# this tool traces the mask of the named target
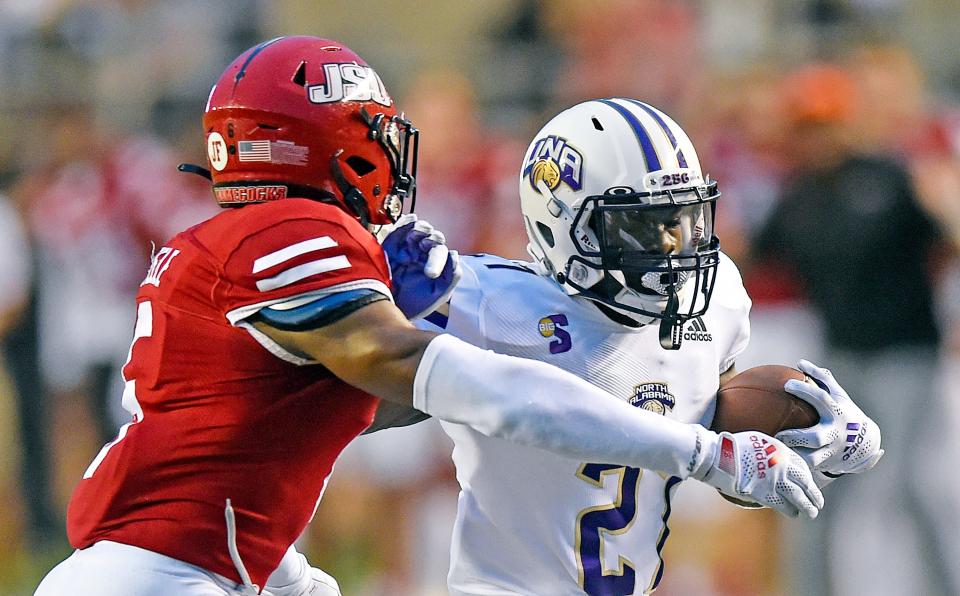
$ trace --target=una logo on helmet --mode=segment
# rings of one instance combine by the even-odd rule
[[[312,85],[307,88],[309,100],[313,103],[321,104],[342,101],[373,101],[384,106],[389,106],[393,103],[381,79],[372,68],[354,63],[329,63],[324,65],[324,70],[326,82],[322,84]]]
[[[524,167],[523,176],[529,175],[531,186],[536,189],[538,182],[543,181],[551,191],[556,189],[562,181],[574,190],[580,190],[582,186],[582,179],[583,159],[581,153],[567,143],[566,139],[552,135],[536,140],[533,149],[527,157]]]

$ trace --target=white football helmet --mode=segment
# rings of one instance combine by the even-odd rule
[[[526,152],[519,183],[522,214],[530,241],[528,250],[568,293],[595,301],[642,325],[660,320],[663,347],[676,350],[683,322],[702,315],[709,305],[719,261],[719,240],[713,232],[716,199],[720,196],[716,183],[703,175],[696,152],[686,133],[668,115],[640,101],[623,98],[590,100],[561,112],[540,130]]]

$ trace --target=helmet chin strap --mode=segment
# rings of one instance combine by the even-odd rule
[[[675,317],[679,309],[680,301],[678,294],[675,287],[671,286],[669,292],[667,304],[664,313],[665,317],[660,320],[659,333],[659,340],[663,349],[670,350],[676,350],[680,348],[683,324],[677,321]]]
[[[599,282],[586,291],[581,291],[575,295],[592,302],[609,318],[618,323],[635,328],[648,325],[656,321],[654,317],[633,312],[618,305],[616,299],[632,292],[611,275],[604,275]]]
[[[676,316],[680,308],[681,298],[675,285],[671,284],[668,288],[667,302],[663,311],[663,316],[660,320],[659,329],[659,340],[663,349],[670,350],[678,350],[681,345],[683,323],[678,320]],[[609,290],[618,285],[621,291],[627,289],[618,280],[612,279],[612,276],[605,276],[599,287]],[[610,316],[607,309],[614,310],[611,305],[605,304],[606,308],[600,309]],[[639,324],[647,324],[636,320],[635,316],[628,317]],[[598,307],[604,303],[597,302]],[[619,314],[623,311],[615,311]],[[648,322],[657,320],[653,319]]]
[[[189,173],[198,175],[208,180],[212,180],[212,176],[210,170],[194,164],[186,163],[182,163],[177,166],[178,171],[185,173]]]

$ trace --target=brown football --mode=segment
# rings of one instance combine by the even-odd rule
[[[818,424],[819,416],[813,406],[783,390],[786,380],[793,379],[811,381],[803,372],[790,367],[778,365],[764,365],[745,370],[734,376],[717,392],[716,411],[711,428],[715,431],[739,432],[749,430],[758,430],[772,436],[784,429],[805,428]]]

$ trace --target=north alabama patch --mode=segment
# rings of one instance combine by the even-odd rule
[[[631,405],[659,414],[664,415],[668,412],[672,411],[676,403],[676,399],[669,391],[667,383],[661,382],[646,382],[636,386],[634,394],[629,400]]]
[[[238,186],[218,187],[214,188],[215,197],[218,203],[223,204],[238,203],[236,204],[265,202],[283,199],[287,197],[287,187],[282,185],[268,185],[264,186]]]

